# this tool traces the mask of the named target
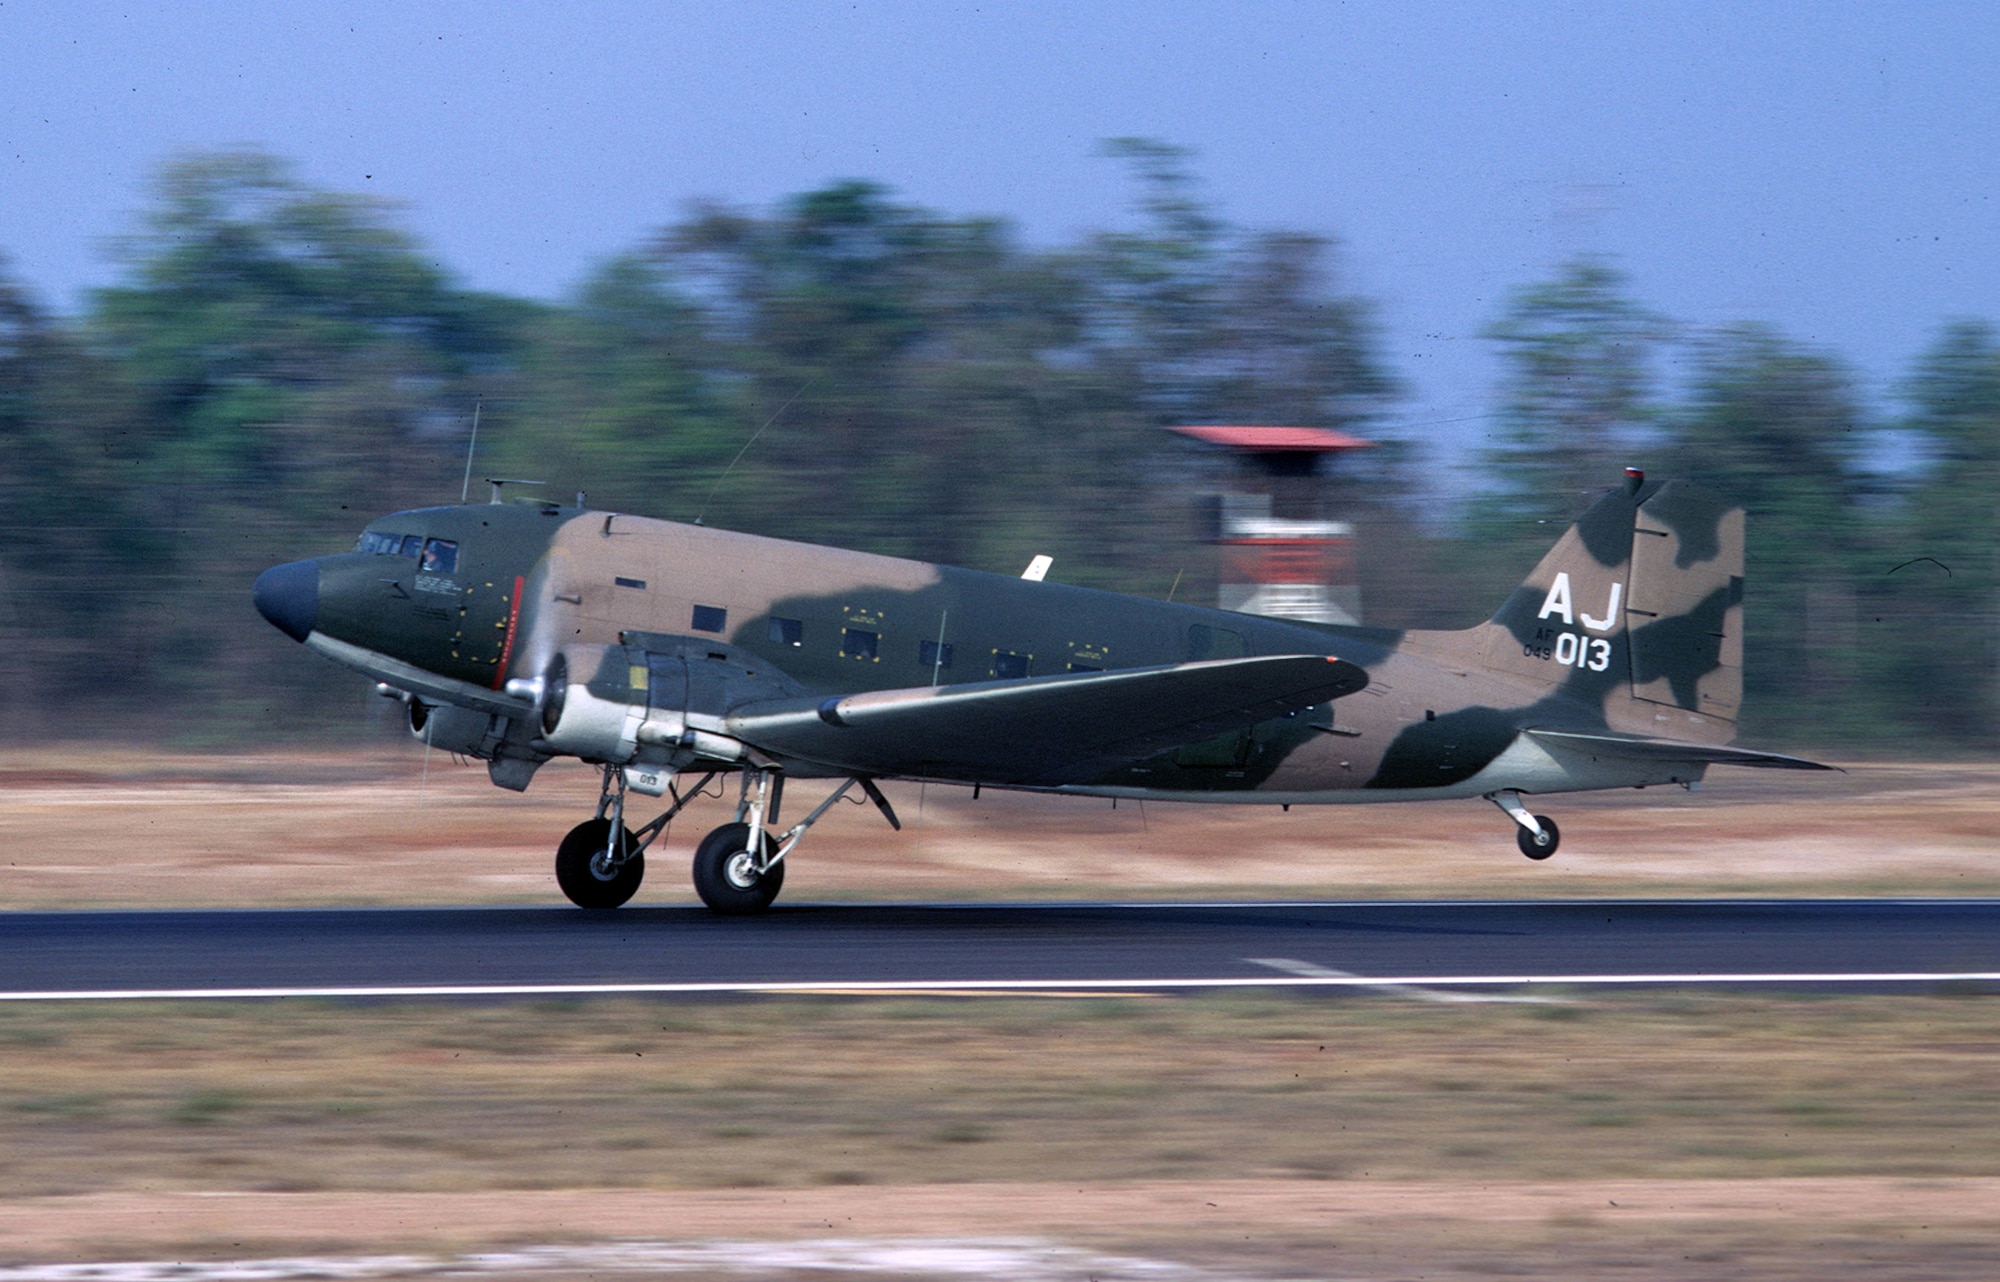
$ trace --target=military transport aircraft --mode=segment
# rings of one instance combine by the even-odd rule
[[[1741,694],[1744,513],[1683,482],[1649,482],[1635,469],[1583,515],[1487,622],[1463,631],[1395,631],[1258,617],[1040,581],[1041,558],[1022,579],[532,500],[452,506],[401,512],[369,523],[352,552],[278,565],[255,580],[254,604],[278,629],[406,702],[411,730],[428,744],[486,761],[494,784],[524,791],[540,764],[566,754],[603,768],[598,811],[561,840],[555,874],[568,898],[586,908],[616,908],[638,889],[649,844],[719,775],[737,775],[735,819],[705,836],[692,859],[695,890],[718,913],[757,913],[777,896],[789,857],[812,824],[856,786],[899,828],[876,780],[893,778],[1118,798],[1293,804],[1485,797],[1512,819],[1521,852],[1541,860],[1557,850],[1557,824],[1524,805],[1523,794],[1693,783],[1713,764],[1825,770],[1800,758],[1731,747]],[[784,785],[799,778],[841,781],[801,821],[779,827]],[[631,794],[670,799],[664,812],[634,831],[624,822]]]

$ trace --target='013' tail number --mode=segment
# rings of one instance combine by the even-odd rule
[[[1545,630],[1532,642],[1523,646],[1524,656],[1547,660],[1552,659],[1559,664],[1597,672],[1607,671],[1610,665],[1611,647],[1609,640],[1584,636],[1574,632],[1562,632],[1555,635],[1553,645],[1549,644]]]

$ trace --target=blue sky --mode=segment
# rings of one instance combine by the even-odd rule
[[[1512,292],[1580,252],[1613,256],[1645,304],[1696,327],[1757,318],[1849,359],[1880,397],[1947,316],[2000,316],[2000,7],[1968,3],[1178,3],[1115,4],[529,3],[161,4],[0,0],[0,251],[44,303],[66,309],[116,274],[105,246],[146,203],[146,181],[165,157],[191,149],[255,143],[294,160],[309,182],[397,201],[407,227],[466,285],[552,299],[703,197],[757,206],[841,177],[876,179],[908,201],[956,214],[1001,214],[1042,244],[1130,221],[1131,186],[1096,144],[1115,135],[1146,135],[1191,147],[1208,192],[1235,225],[1325,231],[1343,239],[1348,285],[1379,301],[1384,353],[1413,390],[1400,419],[1432,424],[1461,458],[1479,443],[1496,370],[1481,332]]]

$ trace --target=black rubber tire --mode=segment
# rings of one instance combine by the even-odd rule
[[[1517,825],[1516,831],[1518,847],[1527,858],[1538,861],[1547,859],[1556,853],[1560,840],[1560,833],[1553,820],[1543,815],[1534,815],[1535,819],[1544,832],[1541,838]]]
[[[738,858],[748,854],[749,827],[743,823],[730,823],[710,832],[698,846],[691,863],[695,890],[705,905],[716,913],[726,915],[750,915],[763,912],[774,901],[783,885],[785,866],[782,862],[770,867],[761,876],[745,879],[746,861]],[[775,850],[775,841],[767,830],[763,835],[766,856]]]
[[[579,824],[568,833],[559,845],[555,860],[557,882],[571,902],[582,908],[596,910],[617,908],[632,898],[641,884],[644,874],[644,854],[634,854],[606,879],[592,869],[594,858],[606,849],[610,832],[610,820],[599,818]],[[622,841],[628,849],[636,840],[628,827],[622,830]]]

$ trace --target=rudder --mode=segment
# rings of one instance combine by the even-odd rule
[[[1640,504],[1634,525],[1627,607],[1632,694],[1634,698],[1734,722],[1742,700],[1742,608],[1745,530],[1743,509],[1689,484],[1674,482]]]

